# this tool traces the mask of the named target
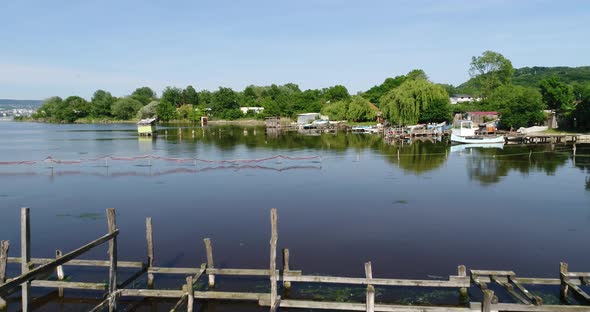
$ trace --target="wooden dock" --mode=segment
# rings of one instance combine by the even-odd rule
[[[574,143],[578,142],[579,135],[575,134],[557,134],[537,133],[525,134],[509,133],[505,133],[506,143],[511,144],[535,144],[558,143]]]
[[[548,311],[590,311],[590,305],[545,305],[542,299],[526,289],[525,285],[560,285],[560,297],[563,303],[569,303],[570,296],[575,296],[579,302],[590,304],[590,296],[578,286],[590,284],[590,272],[569,272],[566,262],[559,265],[559,278],[536,278],[518,277],[514,271],[480,270],[471,270],[469,275],[465,266],[459,265],[456,274],[445,280],[395,279],[373,277],[371,261],[364,264],[365,277],[354,277],[307,275],[299,270],[293,270],[288,249],[282,249],[282,270],[277,269],[278,218],[277,209],[270,209],[271,232],[268,268],[257,269],[220,268],[214,263],[212,239],[203,239],[207,261],[198,267],[181,268],[155,266],[153,231],[151,218],[146,218],[146,233],[147,255],[146,262],[119,261],[117,241],[119,230],[116,225],[114,208],[107,209],[107,233],[66,254],[57,250],[55,258],[33,258],[31,254],[30,223],[30,208],[21,208],[21,253],[19,257],[9,257],[10,242],[2,241],[0,245],[0,311],[13,303],[11,294],[21,291],[20,305],[25,312],[32,310],[31,287],[59,289],[59,297],[64,297],[64,289],[104,291],[104,298],[98,301],[88,300],[96,305],[88,311],[116,311],[120,303],[128,304],[138,297],[167,298],[178,301],[170,311],[194,311],[195,301],[203,300],[234,301],[251,301],[272,311],[278,311],[282,308],[354,311],[422,312],[513,311],[543,312]],[[484,294],[482,302],[470,302],[460,306],[423,306],[380,303],[375,301],[375,287],[396,286],[423,288],[456,288],[461,298],[467,299],[469,287]],[[336,284],[359,285],[367,288],[365,302],[343,302],[290,299],[287,293],[296,283],[319,284]],[[214,290],[216,275],[267,277],[270,285],[270,292],[227,292]],[[64,269],[69,266],[108,267],[108,280],[103,283],[75,282],[65,280]],[[159,289],[155,287],[158,275],[184,275],[186,282],[174,289]],[[94,248],[108,243],[109,251],[107,260],[81,260],[77,258]],[[508,293],[518,303],[501,303],[493,291],[488,288],[489,282],[498,285]],[[10,278],[6,276],[6,268],[9,263],[21,264],[21,275]],[[124,281],[118,279],[118,268],[131,268],[137,271]],[[147,274],[147,288],[131,288],[132,283]],[[208,279],[208,290],[194,290],[199,279]]]

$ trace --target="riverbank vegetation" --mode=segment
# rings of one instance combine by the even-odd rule
[[[406,74],[384,79],[383,83],[352,96],[346,86],[338,85],[320,89],[301,90],[297,84],[289,83],[282,85],[258,86],[250,85],[240,92],[223,86],[214,91],[204,90],[198,91],[191,85],[184,88],[166,87],[158,98],[155,91],[148,87],[140,87],[127,96],[117,97],[104,90],[97,90],[89,101],[79,96],[70,96],[64,99],[57,97],[48,98],[31,118],[35,120],[58,123],[131,121],[155,116],[162,122],[177,120],[196,122],[203,116],[208,116],[212,119],[232,120],[241,119],[263,119],[270,116],[279,116],[293,118],[299,113],[320,112],[333,120],[347,120],[353,122],[363,122],[374,121],[379,113],[391,124],[408,125],[417,123],[451,121],[454,114],[472,111],[498,111],[501,115],[501,126],[505,128],[526,127],[543,123],[547,117],[543,110],[550,109],[558,113],[560,128],[590,130],[590,67],[570,68],[547,68],[539,67],[514,69],[510,60],[498,52],[486,51],[481,55],[472,57],[469,71],[471,79],[458,87],[432,82],[424,71],[417,69]],[[456,93],[468,93],[479,100],[451,106],[449,97]],[[264,109],[241,111],[240,107],[260,107]]]

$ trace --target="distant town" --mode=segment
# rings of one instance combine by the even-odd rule
[[[16,117],[30,117],[39,107],[43,102],[39,100],[20,100],[4,99],[0,99],[0,120],[11,120]]]

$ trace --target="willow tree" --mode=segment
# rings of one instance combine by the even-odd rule
[[[398,87],[390,91],[383,96],[380,101],[384,115],[391,123],[401,125],[408,125],[415,124],[421,120],[421,116],[425,111],[430,111],[437,106],[445,106],[450,105],[449,96],[445,89],[439,85],[434,84],[426,80],[419,79],[417,80],[408,80]]]

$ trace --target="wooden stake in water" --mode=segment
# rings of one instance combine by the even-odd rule
[[[270,252],[270,274],[271,292],[270,301],[271,311],[276,308],[277,298],[277,285],[276,262],[276,252],[278,237],[277,223],[278,223],[277,209],[272,207],[271,212],[271,229]]]
[[[6,269],[8,257],[9,243],[9,241],[3,241],[0,241],[0,284],[3,284],[6,280]],[[6,308],[7,304],[5,300],[1,297],[0,298],[0,310]]]
[[[146,235],[147,247],[148,257],[147,261],[148,269],[152,268],[154,263],[154,253],[153,238],[152,225],[152,221],[151,217],[147,217],[146,220]],[[152,287],[153,285],[154,276],[152,273],[148,273],[148,287]]]
[[[286,248],[285,248],[281,251],[283,251],[283,281],[286,273],[287,275],[290,270],[289,263],[289,259],[290,255],[289,250]],[[291,287],[291,282],[287,281],[284,281],[283,283],[283,287],[286,289],[290,289]]]
[[[213,257],[212,252],[211,240],[209,238],[205,238],[204,241],[206,249],[207,261],[207,268],[209,269],[213,269],[214,267]],[[215,285],[215,276],[212,274],[208,274],[208,279],[209,287],[214,287]]]
[[[31,260],[30,249],[30,209],[25,207],[21,209],[21,274],[24,274],[28,272],[30,268],[29,265]],[[22,309],[23,312],[28,312],[30,309],[29,294],[30,296],[30,282],[21,283]]]
[[[60,279],[60,281],[65,279],[65,274],[62,266],[61,265],[56,268],[56,274],[59,281]],[[64,289],[62,288],[58,288],[58,294],[60,298],[64,296]],[[62,253],[61,250],[56,250],[56,259],[62,257]]]
[[[117,310],[116,294],[115,293],[117,289],[117,238],[116,236],[109,240],[109,260],[110,264],[109,269],[109,282],[108,289],[110,298],[109,303],[109,312],[113,312]],[[107,208],[107,216],[108,230],[110,234],[116,231],[116,214],[114,208]]]

